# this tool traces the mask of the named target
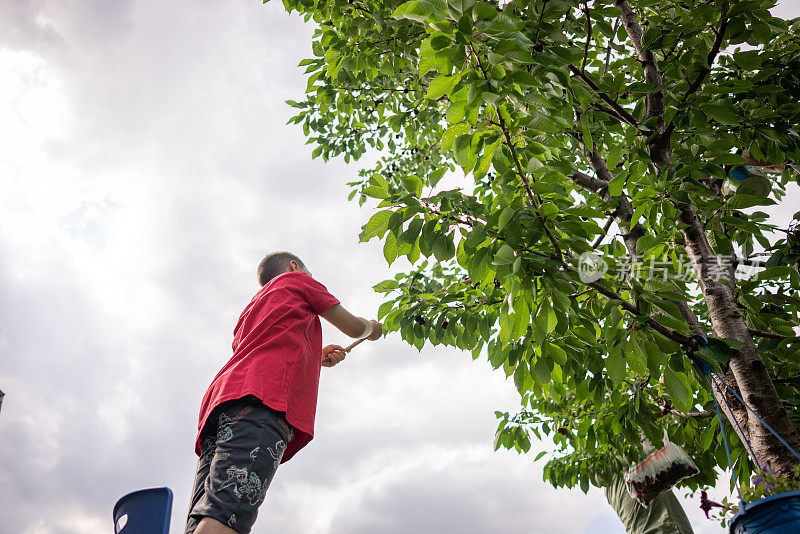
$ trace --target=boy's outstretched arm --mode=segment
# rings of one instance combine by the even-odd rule
[[[382,326],[380,323],[355,316],[348,312],[341,304],[336,304],[321,314],[321,316],[346,335],[353,338],[375,340],[381,336],[382,332]]]

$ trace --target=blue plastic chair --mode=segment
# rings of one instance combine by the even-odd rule
[[[169,528],[173,496],[172,492],[167,486],[136,491],[128,494],[119,499],[115,505],[113,514],[115,530],[115,534],[169,534]]]

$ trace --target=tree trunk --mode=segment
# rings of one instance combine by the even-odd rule
[[[685,240],[685,247],[697,275],[708,309],[715,337],[736,339],[744,345],[741,350],[732,350],[729,376],[735,380],[735,384],[731,384],[750,407],[796,450],[800,449],[800,438],[782,405],[772,381],[756,349],[748,327],[739,311],[732,281],[725,282],[709,275],[709,262],[716,260],[697,216],[691,206],[679,204],[680,222],[686,225],[681,231]],[[784,445],[751,413],[745,413],[742,429],[752,448],[753,459],[763,466],[767,464],[780,476],[789,476],[798,461]],[[735,420],[730,422],[735,427]]]

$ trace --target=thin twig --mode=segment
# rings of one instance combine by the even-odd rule
[[[716,36],[706,60],[706,65],[700,70],[677,105],[678,109],[685,103],[689,96],[696,92],[700,87],[705,79],[711,71],[714,62],[720,50],[728,22],[727,15],[729,5],[726,1],[722,6],[719,27],[715,30]],[[666,129],[667,134],[671,133],[674,129],[674,117]]]
[[[785,340],[800,340],[800,336],[789,336],[785,335],[762,330],[750,328],[749,331],[752,336],[766,338],[770,339]]]
[[[595,242],[592,245],[592,249],[596,249],[606,236],[611,226],[615,219],[615,215],[613,213],[608,219],[606,223],[603,228],[603,234],[599,235]]]
[[[581,72],[584,72],[586,64],[588,57],[589,46],[592,39],[592,31],[591,18],[589,13],[589,9],[587,4],[584,0],[583,6],[583,10],[586,18],[587,29],[587,33],[583,59],[581,67]]]
[[[582,80],[597,94],[599,98],[605,102],[628,124],[638,129],[638,123],[635,117],[632,115],[608,95],[600,91],[598,86],[589,76],[574,65],[569,65],[570,71]]]
[[[609,40],[608,46],[606,52],[605,67],[604,65],[603,75],[605,76],[609,68],[610,63],[611,51],[614,40],[620,24],[620,19],[616,19],[611,38]]]
[[[800,376],[792,376],[794,377],[777,378],[773,379],[773,382],[778,383],[793,383],[799,380],[800,380]]]

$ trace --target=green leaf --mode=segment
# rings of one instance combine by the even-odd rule
[[[527,366],[523,361],[516,368],[513,375],[514,379],[514,383],[519,393],[523,394],[527,391],[526,384],[529,373]]]
[[[708,451],[712,444],[715,440],[717,427],[716,418],[714,418],[709,426],[705,429],[701,435],[701,448],[703,452]]]
[[[543,216],[548,217],[552,217],[559,213],[558,206],[554,202],[550,202],[544,201],[540,208],[540,212]]]
[[[379,293],[385,293],[395,289],[399,288],[399,283],[395,280],[385,280],[373,286],[373,290]]]
[[[587,151],[591,153],[593,146],[593,140],[590,126],[589,121],[586,114],[582,114],[580,120],[582,131],[582,139]]]
[[[609,377],[615,386],[619,384],[623,380],[626,375],[626,367],[624,357],[621,351],[615,347],[609,353],[605,360],[605,365]]]
[[[669,316],[661,315],[655,315],[651,318],[659,323],[680,333],[684,333],[688,332],[688,328],[685,322],[681,319],[677,319],[673,317]]]
[[[766,206],[775,204],[774,200],[767,198],[753,195],[738,193],[730,198],[727,203],[727,208],[737,210],[761,205]]]
[[[453,76],[438,75],[431,83],[426,94],[426,98],[435,100],[452,91],[454,87],[461,77],[459,75]]]
[[[390,313],[394,306],[394,301],[388,301],[383,303],[382,303],[378,310],[377,317],[379,321],[385,317]]]
[[[457,14],[461,15],[468,11],[475,5],[476,1],[474,0],[448,0],[448,6],[452,8]]]
[[[626,357],[627,355],[627,362],[633,372],[640,376],[644,376],[648,375],[647,357],[643,348],[635,336],[633,335],[628,339]]]
[[[442,135],[441,146],[443,150],[453,149],[455,139],[470,130],[470,125],[466,123],[457,123],[447,128]]]
[[[531,319],[530,310],[526,300],[524,297],[520,297],[514,300],[514,320],[512,334],[512,338],[517,339],[523,337],[526,332]]]
[[[725,125],[734,126],[738,125],[742,119],[736,110],[731,105],[706,105],[701,108],[707,116]]]
[[[540,384],[544,385],[550,383],[552,379],[549,368],[543,358],[538,358],[534,366],[534,375],[538,380]]]
[[[404,188],[411,194],[417,197],[421,196],[422,190],[422,180],[418,177],[414,175],[407,175],[405,176],[401,176],[400,180]]]
[[[688,411],[691,407],[689,403],[690,397],[689,391],[670,368],[664,370],[663,376],[666,389],[676,406],[683,411]]]
[[[373,198],[384,199],[389,197],[389,194],[387,190],[375,185],[371,185],[364,188],[363,192],[365,195]]]
[[[407,19],[419,22],[423,22],[430,18],[442,17],[448,5],[442,0],[411,0],[399,6],[392,15],[395,19]]]
[[[731,338],[722,338],[720,341],[724,342],[727,346],[735,350],[740,350],[744,347],[744,343],[738,340]]]
[[[391,265],[397,257],[397,253],[396,240],[395,236],[391,232],[386,235],[383,250],[384,256],[388,264]]]
[[[528,162],[528,172],[533,173],[537,170],[543,167],[544,165],[540,159],[536,157],[531,157]]]
[[[495,255],[495,259],[494,264],[499,265],[503,265],[512,264],[515,260],[515,255],[513,249],[507,244],[503,244],[500,248]]]
[[[507,224],[515,214],[517,210],[509,205],[508,207],[504,208],[500,215],[498,222],[498,229],[502,230]]]
[[[388,228],[388,222],[393,212],[389,210],[385,210],[375,213],[364,226],[361,241],[367,241],[373,237],[380,237],[385,233]]]
[[[435,229],[438,223],[439,222],[435,219],[425,222],[420,235],[419,245],[421,252],[424,256],[428,257],[432,255],[435,236]]]
[[[658,237],[651,235],[647,234],[642,236],[637,240],[636,245],[636,249],[637,253],[641,254],[653,247],[659,243]]]
[[[437,32],[430,37],[431,47],[435,50],[441,50],[446,48],[452,45],[452,39],[450,35],[442,32]]]
[[[739,154],[731,153],[716,156],[713,158],[713,162],[718,165],[737,165],[741,164],[745,161],[743,157]]]
[[[547,347],[546,351],[549,357],[550,357],[558,364],[563,367],[567,362],[567,355],[565,351],[559,345],[547,343],[546,345],[542,345]]]
[[[466,238],[466,245],[471,248],[475,248],[486,240],[487,234],[485,228],[481,226],[472,226],[472,229],[469,233]]]
[[[433,250],[435,258],[439,261],[445,261],[452,258],[455,254],[455,246],[452,237],[444,234],[439,234],[434,241]]]
[[[744,70],[755,70],[760,68],[762,63],[762,58],[759,50],[752,50],[748,51],[739,51],[733,54],[734,61]]]
[[[537,312],[535,319],[536,327],[545,334],[549,334],[553,332],[557,325],[557,316],[550,303],[545,301],[541,303]]]
[[[454,143],[454,158],[457,164],[462,167],[465,173],[469,173],[472,169],[477,159],[477,156],[474,143],[474,134],[465,134],[457,137]]]
[[[766,269],[759,273],[757,279],[758,281],[769,280],[773,280],[786,278],[790,277],[793,272],[795,272],[793,267],[782,265],[778,266],[770,267]]]
[[[608,182],[608,189],[610,196],[621,196],[625,182],[625,178],[623,173],[618,173],[613,179]]]
[[[464,120],[465,116],[465,112],[467,107],[467,102],[464,100],[461,101],[453,102],[448,106],[445,117],[449,123],[458,123]]]
[[[406,231],[403,232],[398,238],[398,243],[407,243],[413,245],[417,240],[420,234],[422,228],[423,222],[422,218],[417,217],[411,221]]]

